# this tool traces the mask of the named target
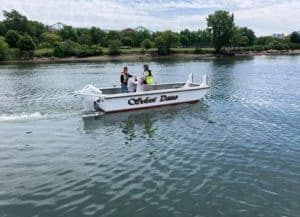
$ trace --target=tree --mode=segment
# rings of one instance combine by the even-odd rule
[[[4,37],[0,37],[0,60],[4,60],[6,55],[6,53],[8,49],[8,45],[5,41]]]
[[[9,12],[4,10],[3,13],[4,19],[5,17],[4,21],[3,21],[7,29],[14,30],[21,32],[28,32],[28,21],[26,17],[22,15],[17,11],[15,10],[11,10],[11,12]]]
[[[63,40],[71,40],[75,42],[77,42],[78,38],[78,36],[76,30],[71,26],[64,26],[64,28],[63,29],[59,31],[59,34]]]
[[[88,46],[92,45],[92,41],[91,37],[90,30],[86,28],[77,28],[76,30],[78,37],[78,43],[79,43],[83,45],[88,45]]]
[[[255,39],[256,41],[256,36],[253,30],[250,29],[246,27],[241,27],[243,28],[239,28],[239,30],[241,33],[241,35],[247,37],[248,42],[247,45],[247,46],[251,46],[254,45]]]
[[[152,47],[152,43],[150,39],[144,39],[146,40],[142,41],[140,46],[146,49],[150,49]]]
[[[122,37],[121,41],[123,46],[125,46],[132,47],[133,43],[132,39],[129,37]]]
[[[181,45],[185,47],[189,47],[192,46],[191,37],[191,32],[187,29],[186,29],[180,32],[180,39]]]
[[[30,35],[26,34],[20,38],[17,44],[17,47],[22,51],[33,51],[35,49],[35,45]]]
[[[258,37],[255,41],[255,44],[258,45],[264,45],[262,46],[267,45],[272,43],[277,40],[271,36],[260,36],[262,37]]]
[[[91,27],[90,32],[92,44],[99,44],[103,45],[105,37],[105,32],[100,29],[95,27]]]
[[[228,12],[227,11],[223,11],[219,10],[221,11],[216,11],[215,13],[208,16],[207,20],[207,24],[208,28],[211,28],[212,32],[212,34],[213,44],[215,48],[217,53],[220,52],[223,47],[226,46],[230,45],[231,39],[233,34],[234,26],[234,16]]]
[[[120,48],[122,44],[121,43],[119,40],[110,40],[108,44],[109,48],[108,54],[109,53],[111,55],[117,55],[121,54],[121,52]]]
[[[8,43],[11,48],[13,48],[17,47],[17,42],[19,41],[20,37],[19,33],[17,31],[13,30],[9,30],[5,35],[5,39],[7,43]]]
[[[248,45],[249,44],[249,40],[247,36],[243,35],[243,30],[242,32],[241,28],[235,27],[233,31],[232,37],[231,40],[231,46],[238,47],[244,47]]]
[[[61,40],[60,36],[54,33],[50,32],[46,32],[42,34],[41,35],[41,40],[44,42],[48,43],[53,46],[56,42],[61,41]]]
[[[4,23],[2,22],[0,22],[0,36],[4,36],[6,32],[6,28]]]
[[[161,32],[157,34],[159,35],[155,38],[155,42],[157,49],[158,47],[158,54],[161,55],[165,55],[169,54],[171,50],[169,49],[172,47],[178,47],[180,39],[179,35],[176,33],[171,32],[173,31],[164,31],[166,32]]]
[[[30,19],[27,23],[27,32],[30,36],[35,37],[37,41],[40,39],[41,34],[47,31],[47,29],[45,25],[39,22],[35,21],[30,21]]]
[[[143,41],[146,39],[150,39],[151,38],[151,34],[150,34],[149,30],[145,29],[141,30],[136,32],[136,45],[137,47],[140,46],[140,45],[142,42]]]
[[[297,32],[293,32],[290,36],[290,41],[294,43],[300,43],[300,34]]]
[[[112,30],[113,31],[109,31],[107,35],[107,39],[108,41],[111,40],[120,40],[120,36],[119,32]]]

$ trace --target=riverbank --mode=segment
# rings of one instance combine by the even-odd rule
[[[227,54],[216,54],[212,52],[208,52],[203,54],[187,53],[183,53],[176,51],[169,55],[161,56],[157,55],[152,52],[138,53],[139,52],[131,53],[123,53],[120,55],[114,56],[106,55],[86,57],[66,57],[62,58],[56,57],[35,57],[31,59],[23,60],[17,60],[1,61],[0,64],[31,63],[40,63],[63,62],[96,62],[119,61],[148,61],[164,59],[176,59],[180,60],[195,59],[212,59],[222,57],[232,57],[230,58],[241,57],[261,56],[266,55],[266,56],[287,55],[300,55],[300,49],[295,50],[278,50],[256,51],[237,51],[231,52]]]

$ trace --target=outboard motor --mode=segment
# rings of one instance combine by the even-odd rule
[[[75,94],[82,95],[83,101],[83,106],[85,111],[93,111],[98,110],[98,103],[100,102],[101,94],[102,96],[102,91],[92,85],[87,85],[79,91],[76,91]]]

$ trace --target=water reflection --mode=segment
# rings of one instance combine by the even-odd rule
[[[127,141],[131,141],[137,136],[137,132],[142,132],[142,136],[149,138],[153,137],[156,130],[155,123],[159,118],[155,110],[142,110],[140,111],[126,112],[122,113],[106,114],[99,115],[86,117],[83,117],[83,128],[86,133],[92,133],[100,129],[112,127],[116,127],[120,129],[124,136]]]
[[[179,117],[185,118],[184,113],[189,112],[192,116],[194,115],[201,118],[206,122],[210,122],[207,118],[208,106],[201,101],[201,102],[193,104],[185,104],[174,106],[169,106],[160,108],[156,108],[152,109],[119,113],[107,114],[99,114],[95,113],[95,115],[84,116],[82,117],[83,123],[83,130],[88,134],[92,134],[101,130],[108,129],[111,127],[116,127],[120,129],[124,136],[127,141],[132,141],[135,137],[140,136],[149,139],[153,138],[156,132],[157,128],[157,124],[162,121],[165,122],[175,119]]]

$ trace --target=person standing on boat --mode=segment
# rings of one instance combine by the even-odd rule
[[[122,93],[128,93],[128,86],[127,88],[128,80],[129,78],[133,76],[128,73],[128,68],[126,65],[123,69],[123,72],[122,70],[120,78],[121,86]]]
[[[150,70],[148,65],[144,65],[144,83],[147,84],[153,84],[153,76],[151,70]]]

